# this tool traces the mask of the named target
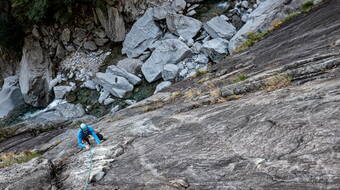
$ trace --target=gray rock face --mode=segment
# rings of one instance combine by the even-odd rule
[[[171,8],[168,6],[164,6],[160,7],[156,7],[152,9],[152,12],[154,20],[161,20],[165,19],[168,14],[172,12],[173,12]]]
[[[100,73],[96,73],[96,76],[94,80],[97,84],[101,85],[105,90],[109,91],[112,95],[116,97],[122,98],[126,95],[125,94],[132,91],[134,87],[133,86],[128,80],[123,77],[117,76],[115,74],[107,72],[108,73],[102,73],[98,72]]]
[[[37,158],[32,160],[17,167],[17,165],[13,165],[5,170],[0,170],[0,189],[13,190],[33,190],[38,188],[37,185],[38,183],[40,189],[52,189],[52,184],[51,186],[52,180],[52,165],[50,160]],[[2,184],[8,184],[7,188],[1,188]],[[7,172],[11,170],[13,172]]]
[[[161,82],[159,85],[158,84],[154,93],[155,94],[164,89],[170,86],[171,86],[172,83],[169,81],[165,81]]]
[[[84,48],[91,51],[94,51],[98,49],[95,43],[96,42],[90,41],[88,41],[84,43]]]
[[[60,40],[64,43],[62,44],[66,44],[70,41],[71,37],[71,32],[69,28],[65,28],[62,33],[60,37]]]
[[[257,8],[248,16],[246,24],[240,29],[230,41],[229,46],[229,52],[232,52],[236,50],[236,48],[243,44],[246,38],[248,33],[253,33],[263,32],[269,29],[274,21],[281,19],[285,17],[289,14],[286,10],[295,10],[299,8],[305,1],[301,0],[292,1],[274,0],[272,1],[267,1],[261,2]]]
[[[190,17],[185,16],[178,14],[168,14],[166,17],[166,21],[169,31],[177,35],[182,37],[187,40],[189,40],[196,36],[197,32],[198,33],[202,26],[202,24],[200,21]]]
[[[204,43],[201,51],[212,60],[212,61],[217,62],[221,61],[227,54],[228,56],[228,41],[221,38],[217,38],[208,41]]]
[[[25,39],[25,44],[23,48],[23,55],[20,64],[20,69],[19,80],[21,91],[24,97],[26,103],[36,107],[43,107],[47,106],[50,100],[49,95],[50,95],[49,90],[49,82],[51,81],[52,69],[51,67],[52,65],[48,55],[43,50],[40,45],[39,41],[36,41],[29,37]]]
[[[52,186],[57,182],[59,189],[79,189],[79,185],[90,179],[89,189],[94,190],[129,189],[166,190],[184,189],[213,190],[247,190],[251,189],[266,190],[312,190],[321,189],[338,190],[340,185],[339,139],[340,81],[340,61],[338,48],[330,48],[339,37],[340,33],[339,1],[331,0],[316,10],[292,20],[289,25],[283,26],[253,47],[247,53],[229,57],[221,64],[216,64],[207,76],[201,76],[200,80],[208,77],[208,81],[197,84],[197,80],[186,80],[133,105],[90,124],[108,138],[100,145],[92,144],[92,153],[85,150],[80,151],[76,146],[76,129],[57,130],[22,138],[13,137],[0,144],[1,153],[7,148],[12,151],[16,151],[20,148],[31,149],[43,149],[58,144],[43,154],[59,167],[58,174],[46,183]],[[42,169],[38,165],[28,162],[0,168],[0,189],[5,189],[9,186],[14,189],[30,189],[28,185],[38,185],[44,189],[50,189],[42,179],[49,179],[51,173],[48,167]],[[250,77],[246,80],[233,84],[229,82],[242,73]],[[13,187],[12,185],[25,178],[31,180]],[[88,167],[91,160],[93,168],[89,179]],[[233,93],[224,94],[226,89],[231,89]],[[39,171],[48,171],[41,175]],[[37,129],[35,124],[31,129]]]
[[[4,84],[1,89],[0,92],[0,119],[7,117],[10,112],[24,104],[24,100],[19,87],[18,86],[18,78],[15,76],[11,76],[13,77],[8,77],[4,79]]]
[[[63,99],[64,97],[67,93],[72,91],[73,87],[69,86],[56,86],[52,89],[54,90],[55,98],[58,99]]]
[[[96,8],[96,12],[99,20],[101,24],[105,30],[106,34],[111,40],[112,41],[116,42],[120,42],[124,40],[126,31],[125,27],[125,23],[121,14],[118,10],[117,8],[108,6],[106,11],[108,15],[105,15],[103,11],[100,8]]]
[[[137,59],[125,58],[127,59],[120,60],[117,64],[117,66],[121,68],[126,70],[128,72],[133,74],[137,74],[141,72],[141,67],[143,64],[143,62],[141,60]]]
[[[129,58],[133,57],[137,57],[143,53],[146,49],[160,37],[162,33],[161,32],[160,28],[158,27],[153,19],[152,9],[149,9],[142,17],[135,22],[130,31],[126,36],[126,38],[123,44],[122,54],[126,54]]]
[[[185,9],[186,7],[186,1],[184,0],[173,0],[171,6],[174,10],[178,12],[179,11],[181,11]]]
[[[223,38],[227,40],[228,40],[233,37],[236,33],[236,29],[233,25],[229,23],[219,16],[217,16],[215,17],[206,23],[204,25],[204,29],[208,32],[211,37],[216,38]]]
[[[135,75],[130,73],[123,69],[117,66],[113,65],[112,65],[107,68],[107,72],[113,73],[114,75],[123,77],[127,79],[131,84],[136,85],[140,83],[141,81],[141,79]]]
[[[172,80],[176,78],[178,74],[179,70],[178,66],[177,66],[174,64],[166,64],[164,67],[163,71],[162,72],[162,78],[165,80]]]
[[[179,40],[173,39],[169,39],[167,40],[161,41],[148,60],[144,63],[142,67],[142,71],[145,77],[148,82],[152,82],[160,78],[163,70],[164,65],[169,64],[175,64],[179,62],[192,54],[191,50],[187,47],[188,46]]]

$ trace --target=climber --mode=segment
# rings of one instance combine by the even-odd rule
[[[91,144],[89,139],[89,135],[92,135],[95,140],[96,143],[99,144],[101,143],[101,140],[104,140],[103,135],[102,135],[99,133],[94,131],[94,129],[90,126],[87,125],[83,123],[80,126],[80,128],[77,135],[78,137],[78,145],[79,147],[89,149]],[[87,143],[86,145],[84,144],[85,142]]]

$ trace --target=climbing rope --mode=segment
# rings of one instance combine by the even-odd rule
[[[88,174],[84,188],[84,190],[87,190],[89,182],[92,169],[93,165],[93,151],[92,146],[89,151],[88,158],[89,156],[89,163]]]

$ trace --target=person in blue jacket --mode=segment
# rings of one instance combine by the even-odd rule
[[[89,135],[92,135],[95,140],[95,141],[97,144],[101,144],[101,140],[103,140],[103,136],[100,134],[95,132],[93,128],[92,127],[87,125],[83,123],[80,126],[80,128],[77,135],[78,137],[78,145],[79,147],[89,149],[91,144],[89,140]],[[86,142],[87,144],[86,146],[83,142]]]

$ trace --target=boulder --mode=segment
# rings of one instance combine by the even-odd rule
[[[184,0],[173,0],[171,6],[174,10],[178,12],[184,10],[186,7],[186,1]]]
[[[156,7],[152,9],[152,12],[154,20],[161,20],[165,19],[168,14],[173,13],[173,10],[168,6],[164,6],[162,7]]]
[[[155,94],[160,91],[170,86],[171,86],[172,83],[169,81],[165,81],[161,82],[159,85],[158,84],[154,93]]]
[[[123,98],[125,95],[127,93],[132,91],[134,87],[133,86],[128,80],[123,77],[117,76],[110,72],[104,73],[98,72],[100,73],[96,73],[94,80],[97,84],[101,85],[104,89],[108,91],[114,96],[119,98]]]
[[[200,55],[197,55],[194,59],[195,62],[199,64],[208,64],[209,60],[207,56],[203,54],[198,54]]]
[[[148,60],[143,64],[142,68],[142,72],[148,82],[151,82],[155,81],[161,77],[161,74],[163,70],[164,65],[169,64],[175,64],[181,61],[185,58],[189,57],[192,53],[190,49],[188,48],[186,44],[177,39],[167,39],[169,40],[164,40],[160,42],[158,46],[154,51]]]
[[[82,86],[83,87],[94,90],[96,90],[96,83],[91,80],[88,80],[84,82]]]
[[[112,73],[117,76],[123,77],[128,80],[131,84],[136,85],[140,83],[141,81],[141,79],[135,75],[130,73],[123,69],[117,66],[113,65],[112,65],[107,68],[106,72]]]
[[[84,48],[91,51],[94,51],[98,49],[98,47],[97,47],[95,42],[91,41],[86,41],[84,44]]]
[[[126,36],[123,45],[122,53],[127,55],[130,59],[132,57],[137,57],[141,55],[144,51],[160,37],[162,33],[160,29],[157,25],[153,19],[152,9],[149,9],[142,17],[135,22],[130,31]]]
[[[203,44],[202,51],[205,55],[209,57],[212,61],[217,62],[221,61],[227,54],[228,56],[228,41],[221,38],[217,38],[208,41]]]
[[[106,11],[103,12],[100,8],[96,8],[96,10],[97,16],[102,26],[105,30],[106,34],[111,40],[111,41],[118,42],[122,42],[125,38],[126,29],[125,28],[125,23],[123,17],[117,8],[113,7],[107,6]],[[107,14],[103,13],[106,12]]]
[[[248,16],[247,21],[241,28],[233,37],[229,43],[229,52],[235,51],[238,47],[242,45],[246,39],[248,33],[255,33],[262,32],[266,31],[272,27],[272,23],[276,20],[279,20],[285,17],[294,10],[298,9],[305,1],[304,0],[286,1],[280,0],[270,1],[262,1],[256,9]]]
[[[72,91],[73,89],[73,87],[69,86],[56,86],[52,89],[54,90],[55,98],[58,99],[63,99],[67,93]]]
[[[0,92],[0,119],[7,117],[10,113],[12,111],[16,108],[20,107],[24,104],[24,100],[21,92],[19,87],[18,86],[18,77],[14,76],[12,76],[4,79],[4,84]]]
[[[166,20],[167,26],[169,31],[179,36],[183,37],[187,41],[195,37],[200,30],[202,26],[202,24],[200,21],[190,17],[178,14],[169,14],[166,16]]]
[[[52,73],[52,64],[50,59],[46,52],[41,48],[39,41],[34,40],[31,36],[25,39],[25,43],[23,49],[23,55],[20,63],[20,67],[19,80],[21,91],[24,97],[25,102],[35,107],[43,107],[47,106],[50,101],[49,82],[50,84]]]
[[[60,36],[60,40],[61,40],[63,44],[66,44],[70,41],[71,37],[71,32],[69,28],[65,28]]]
[[[55,56],[60,59],[63,59],[66,55],[66,51],[62,44],[60,43],[59,42],[56,50],[56,55]]]
[[[223,18],[219,16],[216,16],[206,23],[204,24],[204,28],[209,34],[212,38],[223,38],[228,40],[233,37],[233,36],[236,32],[236,28],[231,24],[229,23]]]
[[[96,45],[99,46],[104,46],[108,41],[109,43],[109,39],[105,38],[97,38],[95,39],[94,40]]]
[[[177,66],[174,64],[167,64],[164,66],[164,70],[162,72],[162,78],[165,80],[172,80],[176,78],[178,74],[179,70],[178,66]]]
[[[141,72],[141,67],[143,64],[144,63],[140,60],[138,59],[126,58],[122,60],[120,60],[117,64],[117,66],[125,70],[130,73],[135,74],[137,74]]]

